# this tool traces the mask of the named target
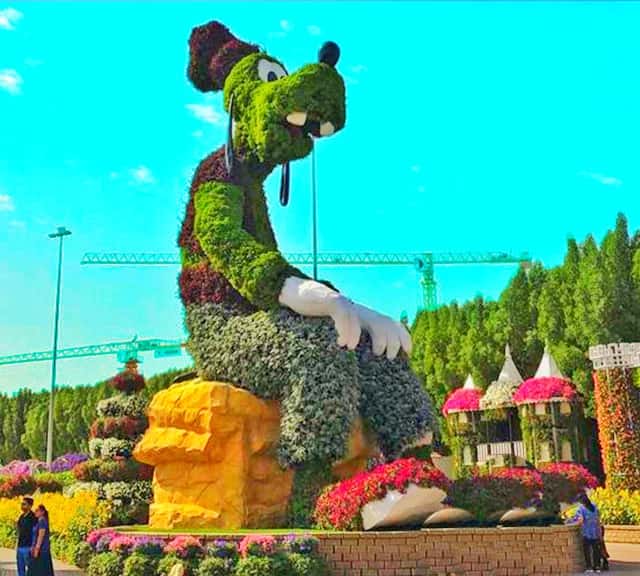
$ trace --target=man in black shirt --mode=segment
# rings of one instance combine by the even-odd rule
[[[33,499],[29,497],[24,497],[21,503],[21,508],[22,512],[17,522],[18,541],[17,546],[17,564],[18,576],[26,576],[26,572],[31,558],[30,553],[32,544],[33,530],[37,520],[32,510],[33,503]]]

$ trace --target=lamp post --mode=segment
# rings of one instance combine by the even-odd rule
[[[52,355],[52,369],[51,384],[49,406],[46,455],[46,463],[50,465],[53,458],[54,399],[56,380],[56,370],[58,339],[58,333],[60,302],[61,279],[62,267],[63,241],[64,237],[71,235],[71,232],[64,227],[58,227],[56,232],[49,234],[49,238],[55,239],[59,239],[59,246],[56,295],[55,307],[54,328],[53,348]]]
[[[311,174],[312,196],[312,242],[313,264],[313,279],[317,282],[318,276],[317,247],[317,191],[316,170],[315,147],[315,140],[311,152]]]

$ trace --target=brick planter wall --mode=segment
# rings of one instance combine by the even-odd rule
[[[581,539],[577,527],[541,527],[466,529],[434,529],[411,532],[347,533],[336,535],[320,535],[320,554],[327,559],[335,576],[437,576],[453,574],[461,576],[532,576],[552,574],[556,576],[571,575],[584,570]]]
[[[619,543],[640,544],[640,526],[614,525],[605,525],[605,541],[612,543]]]
[[[582,541],[578,526],[554,526],[550,527],[474,528],[426,529],[422,531],[314,533],[319,540],[319,554],[328,562],[332,576],[536,576],[540,575],[571,576],[583,570]],[[204,536],[197,535],[205,543],[219,538],[241,541],[243,535],[217,534],[213,532]],[[168,540],[180,535],[154,534],[150,531],[146,533]]]

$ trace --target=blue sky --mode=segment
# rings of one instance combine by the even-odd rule
[[[60,343],[62,347],[129,339],[133,336],[171,338],[182,335],[182,311],[176,295],[176,269],[113,269],[82,267],[79,262],[85,251],[173,251],[191,173],[199,160],[222,143],[226,124],[219,95],[201,95],[186,80],[187,41],[191,28],[214,18],[226,23],[239,38],[261,44],[293,70],[314,59],[323,40],[332,39],[342,47],[339,69],[347,80],[347,126],[341,134],[318,144],[319,244],[324,251],[436,251],[525,250],[549,266],[561,260],[567,236],[602,235],[622,210],[634,229],[640,225],[638,154],[640,79],[636,72],[640,54],[640,3],[329,3],[22,3],[0,4],[0,355],[46,349],[51,346],[56,246],[46,235],[61,224],[74,231],[66,246]],[[325,269],[322,273],[351,297],[396,317],[405,309],[414,312],[421,293],[414,270],[377,268],[356,270]],[[292,201],[286,209],[277,205],[278,174],[266,184],[273,222],[283,251],[310,251],[309,161],[293,164]],[[485,266],[437,269],[440,300],[466,299],[480,293],[496,298],[515,269]],[[113,357],[61,361],[58,380],[71,386],[110,376],[119,367]],[[49,364],[0,367],[0,390],[11,391],[23,385],[38,389],[49,384]],[[175,359],[155,360],[148,357],[142,366],[147,375],[180,362]]]

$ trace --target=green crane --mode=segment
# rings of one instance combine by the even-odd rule
[[[129,360],[138,358],[138,353],[154,351],[154,357],[164,357],[180,355],[183,344],[180,340],[144,339],[139,340],[135,336],[131,341],[116,342],[62,349],[57,351],[57,358],[60,359],[115,354],[120,362],[125,363]],[[6,356],[0,356],[0,365],[17,364],[52,360],[52,351],[44,351],[10,355]]]
[[[330,266],[369,266],[373,265],[396,266],[413,266],[421,275],[423,298],[422,308],[433,311],[437,306],[436,283],[434,269],[435,265],[482,265],[486,264],[499,265],[518,264],[523,267],[531,266],[531,258],[527,253],[515,254],[507,252],[464,252],[460,253],[448,252],[437,253],[427,252],[415,252],[397,253],[383,252],[331,253],[318,253],[315,260],[318,264]],[[175,253],[86,253],[80,263],[87,265],[176,265],[180,263],[180,256]],[[292,265],[314,265],[314,253],[289,253],[283,255]]]

